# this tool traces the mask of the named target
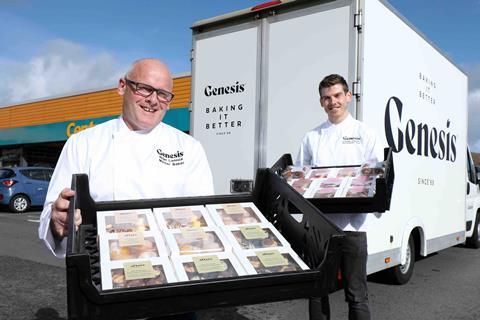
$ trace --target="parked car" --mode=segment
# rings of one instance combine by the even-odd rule
[[[0,168],[0,204],[7,205],[12,212],[17,213],[23,213],[30,209],[31,206],[42,206],[44,203],[49,183],[53,173],[53,169],[44,167],[13,167],[11,168]]]

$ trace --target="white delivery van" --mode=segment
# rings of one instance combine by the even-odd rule
[[[385,1],[373,0],[300,1],[282,0],[197,22],[193,26],[191,132],[205,147],[213,173],[216,193],[226,193],[248,187],[258,167],[270,167],[283,153],[291,153],[295,159],[303,134],[327,119],[319,103],[318,84],[323,77],[332,73],[342,74],[348,81],[355,98],[349,107],[352,115],[376,130],[379,136],[394,152],[395,179],[390,211],[369,215],[373,226],[368,235],[368,274],[391,268],[391,274],[398,283],[407,282],[412,273],[415,254],[426,255],[466,241],[474,246],[479,247],[479,188],[472,161],[467,149],[467,76]]]

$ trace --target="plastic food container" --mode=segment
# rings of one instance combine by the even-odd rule
[[[211,227],[215,226],[215,224],[204,206],[189,206],[185,207],[154,208],[154,215],[160,229],[171,229],[188,228]]]
[[[247,274],[236,256],[232,253],[217,253],[213,254],[207,254],[172,257],[172,261],[177,276],[180,281],[205,280],[209,280],[242,276]]]
[[[158,229],[155,222],[152,211],[149,209],[141,209],[137,210],[126,210],[104,211],[97,212],[97,220],[98,232],[99,234],[110,233],[135,232],[144,232]]]
[[[158,257],[168,257],[169,251],[159,231],[155,232],[138,233],[131,233],[111,234],[99,235],[100,259],[102,261],[115,261],[135,259],[144,259]]]
[[[204,253],[223,252],[231,252],[232,247],[218,227],[207,227],[205,228],[189,228],[165,230],[164,234],[167,244],[171,251],[171,255],[187,255]]]
[[[205,205],[208,211],[215,222],[219,226],[225,226],[240,225],[260,223],[268,223],[268,221],[263,215],[257,207],[251,202],[246,203],[229,203],[223,204]]]
[[[125,288],[140,287],[166,284],[178,281],[177,280],[171,263],[167,257],[161,257],[142,260],[133,260],[117,261],[102,263],[101,267],[102,283],[101,281],[102,290]]]
[[[286,239],[280,234],[272,224],[268,223],[260,224],[237,226],[225,227],[223,230],[227,238],[232,245],[233,249],[242,250],[282,247],[290,247],[290,245]]]
[[[306,270],[310,270],[308,267],[291,248],[285,247],[278,247],[280,248],[251,250],[234,250],[235,254],[243,261],[247,260],[249,262],[244,266],[248,274],[263,274],[287,272]]]

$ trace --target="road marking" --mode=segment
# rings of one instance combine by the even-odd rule
[[[40,221],[39,219],[37,220],[33,220],[29,219],[26,221],[37,223],[41,222]]]

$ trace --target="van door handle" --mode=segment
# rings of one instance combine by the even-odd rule
[[[470,194],[470,185],[467,181],[467,195]]]

